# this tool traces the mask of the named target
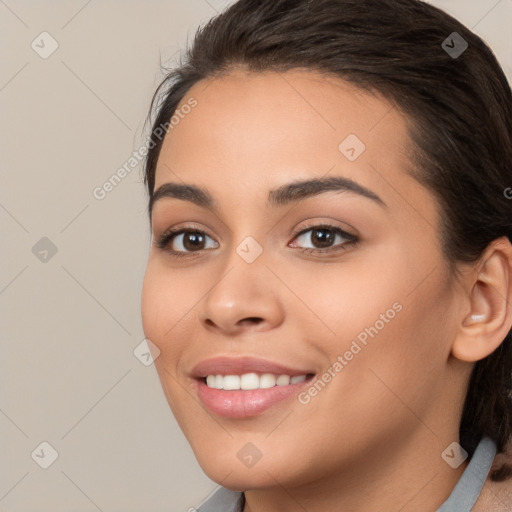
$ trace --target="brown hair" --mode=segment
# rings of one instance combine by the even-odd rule
[[[163,142],[154,132],[170,120],[187,91],[198,81],[219,76],[235,68],[243,68],[252,71],[303,69],[319,71],[348,81],[370,92],[380,93],[407,115],[417,168],[414,177],[432,191],[441,206],[443,223],[441,233],[444,252],[449,262],[475,262],[490,242],[504,235],[512,241],[512,202],[504,192],[512,183],[512,96],[509,84],[493,53],[481,39],[458,21],[441,10],[419,0],[240,0],[198,30],[193,43],[179,67],[171,71],[155,93],[151,107],[156,110],[146,163],[144,180],[151,200],[154,190],[156,162]],[[470,379],[460,425],[460,441],[471,457],[482,436],[492,437],[501,453],[512,436],[512,335],[510,331],[500,347],[487,357],[476,363]],[[455,46],[453,35],[455,31],[469,45],[461,55],[449,55],[448,48]],[[503,480],[512,474],[511,467],[504,466],[490,475],[493,480]]]

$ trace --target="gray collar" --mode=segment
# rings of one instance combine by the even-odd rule
[[[437,512],[470,512],[477,500],[480,494],[486,480],[496,454],[497,448],[493,440],[485,436],[478,445],[467,467],[448,498],[438,509]]]
[[[497,451],[496,443],[488,437],[484,437],[479,443],[467,467],[447,500],[435,512],[470,512],[477,500],[483,487]],[[216,490],[197,508],[197,512],[242,512],[244,501],[243,493],[221,487]]]

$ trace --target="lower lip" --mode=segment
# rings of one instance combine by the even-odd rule
[[[282,386],[275,386],[271,388],[250,390],[222,390],[209,388],[203,380],[197,380],[197,391],[199,398],[205,407],[210,411],[220,416],[232,418],[246,418],[255,416],[265,411],[274,405],[296,395],[302,387],[309,384],[313,377],[308,377],[305,381],[293,384]]]

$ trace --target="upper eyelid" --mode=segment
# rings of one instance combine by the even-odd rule
[[[316,229],[323,228],[337,230],[341,231],[348,235],[353,236],[359,236],[349,232],[344,228],[328,222],[323,222],[319,221],[303,227],[294,233],[293,236],[296,237],[303,233],[316,228]],[[215,238],[207,232],[209,230],[202,227],[191,225],[187,225],[182,227],[174,227],[166,229],[158,236],[155,238],[160,238],[164,237],[167,233],[171,233],[176,236],[185,232],[194,232],[194,231],[203,233],[212,238]]]
[[[347,222],[333,219],[325,220],[310,220],[316,217],[312,217],[301,221],[309,224],[295,233],[295,237],[304,230],[310,229],[323,226],[338,229],[354,236],[358,236],[358,230],[353,226]],[[190,231],[195,230],[204,232],[209,235],[208,230],[213,231],[210,227],[203,228],[204,224],[201,222],[196,223],[192,221],[188,224],[182,227],[175,227],[163,229],[160,233],[164,234],[169,231],[174,230],[183,230]],[[356,233],[350,233],[347,228],[354,231]],[[156,236],[155,230],[153,224],[153,232]],[[232,233],[232,230],[228,228],[228,232]],[[319,219],[322,216],[318,216]]]
[[[351,233],[342,227],[337,225],[326,222],[322,223],[323,222],[316,222],[312,224],[302,228],[294,234],[294,238],[308,231],[316,229],[330,229],[341,232],[347,235],[355,237],[359,235]]]

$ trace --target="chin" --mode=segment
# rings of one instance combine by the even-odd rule
[[[205,474],[212,480],[222,486],[234,491],[239,491],[269,488],[279,485],[299,485],[308,481],[308,462],[306,457],[301,462],[292,456],[288,456],[283,450],[278,450],[274,447],[262,447],[262,451],[270,451],[268,455],[262,454],[261,458],[257,459],[257,453],[251,451],[253,450],[246,439],[240,441],[229,438],[228,444],[223,447],[220,442],[213,451],[209,446],[199,448],[192,446],[198,462]],[[297,454],[299,450],[295,449],[293,453]],[[253,460],[249,455],[253,453]]]
[[[200,460],[200,465],[204,472],[211,480],[224,487],[234,491],[243,491],[270,488],[282,483],[283,479],[276,475],[281,470],[263,465],[262,460],[258,465],[262,464],[261,467],[243,468],[240,463],[222,467],[215,460],[212,465],[206,464],[202,464]]]

